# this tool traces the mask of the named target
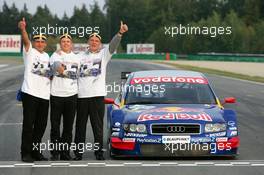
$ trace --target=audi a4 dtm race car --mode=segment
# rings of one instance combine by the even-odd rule
[[[186,156],[190,157],[197,156],[227,156],[234,157],[238,154],[239,139],[236,113],[232,110],[223,108],[224,103],[235,103],[235,98],[231,97],[225,98],[223,102],[220,101],[214,92],[208,80],[202,73],[190,71],[170,70],[156,70],[152,71],[141,71],[129,73],[122,73],[122,79],[127,78],[122,85],[122,89],[116,99],[105,98],[105,102],[109,104],[107,108],[108,134],[108,141],[111,157],[149,156],[154,157],[159,156],[164,157],[177,156],[182,157]]]

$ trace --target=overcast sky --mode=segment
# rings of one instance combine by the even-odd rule
[[[73,8],[74,6],[81,7],[84,3],[89,10],[89,5],[94,4],[94,1],[97,1],[102,10],[103,7],[105,2],[105,0],[5,0],[10,7],[13,4],[11,3],[15,3],[16,7],[20,9],[20,11],[23,7],[25,2],[26,3],[28,10],[31,14],[34,14],[36,11],[37,6],[42,6],[42,7],[46,4],[52,13],[55,14],[55,13],[60,17],[62,17],[65,11],[69,17],[70,16],[73,14]],[[4,0],[0,0],[0,4],[1,10],[2,12],[2,6],[4,2]]]

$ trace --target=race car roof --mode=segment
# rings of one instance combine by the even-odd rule
[[[179,70],[152,70],[148,71],[141,71],[133,72],[133,78],[150,77],[165,77],[169,76],[176,77],[190,77],[199,78],[203,78],[208,79],[202,73],[198,72],[191,71]]]

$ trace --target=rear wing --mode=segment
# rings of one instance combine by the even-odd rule
[[[129,76],[131,72],[121,72],[121,78],[122,80],[126,80]]]

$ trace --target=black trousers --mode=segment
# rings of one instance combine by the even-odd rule
[[[23,116],[22,134],[21,153],[22,156],[26,155],[31,154],[35,151],[40,152],[39,147],[47,125],[48,112],[49,104],[49,100],[42,99],[28,94],[26,93],[22,93]],[[33,144],[35,145],[33,148]]]
[[[63,97],[51,96],[51,118],[50,116],[51,124],[51,130],[50,134],[51,142],[54,146],[52,152],[51,150],[51,154],[55,155],[60,153],[60,151],[64,151],[69,153],[69,149],[71,145],[72,141],[72,129],[76,111],[77,99],[77,94],[69,97]],[[63,115],[63,127],[62,136],[60,133],[60,128],[61,118]]]
[[[77,103],[77,112],[75,136],[75,143],[78,144],[82,143],[83,144],[85,143],[86,133],[86,128],[88,117],[89,116],[90,116],[90,120],[93,132],[94,138],[94,143],[96,143],[98,148],[100,149],[95,151],[102,151],[103,145],[103,129],[104,117],[105,109],[104,98],[105,97],[101,96],[100,97],[82,98],[78,98]],[[81,150],[77,150],[76,152],[75,150],[75,155],[80,156],[82,155]]]

